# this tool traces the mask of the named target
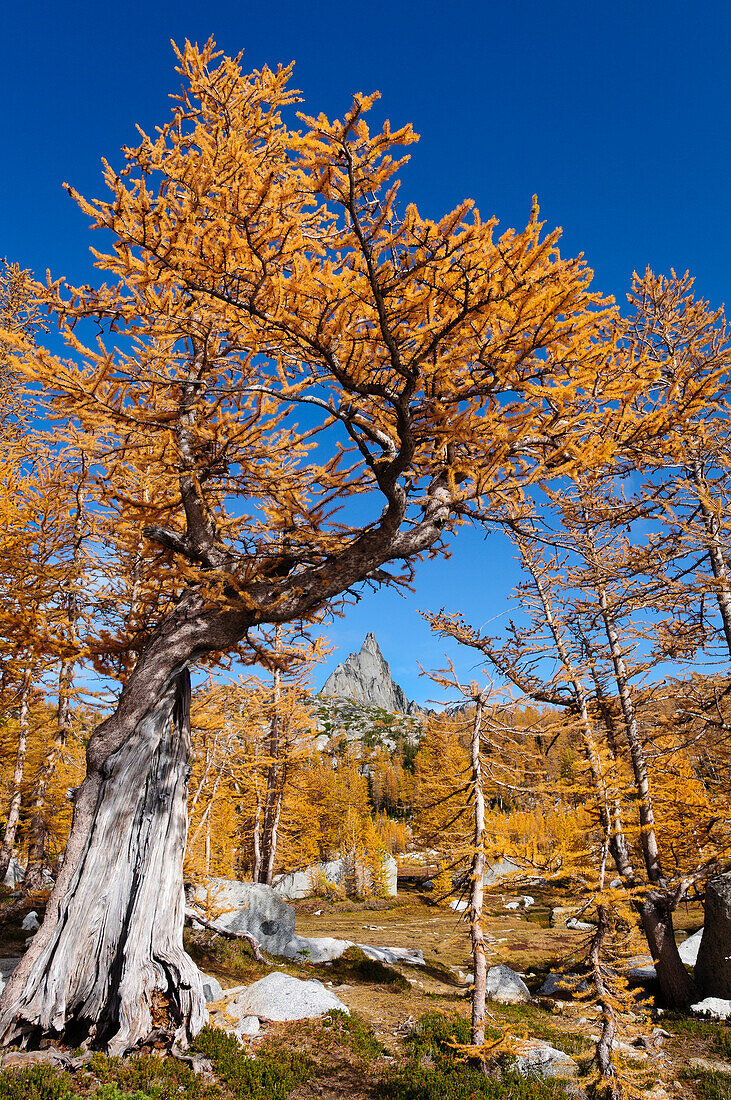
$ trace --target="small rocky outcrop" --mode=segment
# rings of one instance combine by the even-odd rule
[[[569,1000],[577,993],[584,992],[588,987],[587,981],[575,973],[562,973],[550,972],[538,990],[538,995],[561,1000]]]
[[[304,981],[284,973],[274,972],[257,981],[231,999],[226,1006],[225,1012],[234,1019],[241,1020],[251,1016],[274,1021],[298,1020],[317,1017],[334,1010],[350,1013],[348,1007],[320,982],[315,979]]]
[[[201,972],[201,977],[204,996],[207,1004],[216,1002],[224,996],[224,991],[218,980],[213,976]]]
[[[573,1077],[579,1074],[579,1066],[574,1060],[562,1051],[552,1047],[548,1043],[538,1040],[517,1040],[519,1052],[515,1058],[514,1067],[523,1077],[533,1077],[541,1079],[559,1077]]]
[[[277,878],[273,887],[280,896],[292,900],[307,897],[317,893],[323,883],[346,884],[350,878],[356,877],[348,856],[342,858],[310,866],[301,871],[294,871]],[[391,854],[383,853],[383,888],[386,896],[397,896],[397,862]]]
[[[714,997],[707,997],[701,1001],[691,1006],[691,1010],[698,1015],[710,1017],[712,1019],[726,1020],[731,1018],[731,1000]]]
[[[337,959],[350,947],[357,946],[370,958],[384,963],[423,966],[425,962],[422,950],[351,943],[347,940],[330,937],[303,937],[295,934],[295,909],[283,900],[273,887],[223,878],[211,879],[206,886],[198,886],[191,898],[196,908],[203,915],[210,913],[218,926],[236,932],[248,932],[264,952],[289,958],[299,962],[324,963]]]
[[[525,983],[519,975],[503,964],[499,964],[489,968],[487,972],[486,985],[486,994],[488,999],[505,1004],[530,1002],[532,996]]]
[[[321,695],[352,700],[381,708],[386,711],[414,715],[421,714],[421,709],[414,703],[409,701],[400,686],[394,683],[389,666],[382,654],[374,634],[369,631],[358,653],[351,653],[345,662],[338,664],[321,689]]]
[[[705,998],[731,999],[731,874],[724,874],[710,880],[706,886],[704,927],[694,971],[695,981]]]
[[[295,911],[270,887],[264,885],[223,878],[214,878],[205,886],[197,887],[193,896],[196,907],[205,914],[210,910],[217,924],[231,931],[250,933],[265,952],[284,956],[295,935]]]

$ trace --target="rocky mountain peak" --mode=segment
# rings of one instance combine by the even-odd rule
[[[347,699],[381,708],[393,713],[418,714],[421,708],[408,700],[400,686],[394,683],[389,666],[383,655],[373,632],[368,632],[358,653],[351,653],[344,662],[337,665],[321,689],[320,695]]]

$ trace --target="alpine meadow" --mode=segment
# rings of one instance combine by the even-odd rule
[[[565,257],[535,198],[525,227],[505,230],[466,200],[432,221],[408,197],[414,129],[383,121],[378,94],[355,94],[338,119],[308,112],[289,65],[250,71],[211,40],[174,47],[180,84],[168,116],[104,168],[102,200],[64,186],[93,231],[94,286],[36,274],[9,258],[0,269],[0,883],[0,1100],[86,1096],[109,1099],[353,1096],[357,1098],[729,1097],[731,992],[731,446],[731,345],[723,309],[708,304],[689,273],[635,273],[622,304],[596,289],[585,256]],[[425,631],[452,648],[428,681],[441,702],[413,703],[393,680],[378,626],[321,687],[333,627],[365,593],[390,589],[417,603]],[[483,624],[472,600],[418,589],[419,573],[470,535],[484,577],[496,572],[495,545],[507,544],[521,578],[496,623]]]

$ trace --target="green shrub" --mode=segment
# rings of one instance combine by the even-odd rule
[[[340,957],[332,961],[328,968],[328,973],[341,981],[355,981],[371,984],[379,984],[406,991],[410,989],[410,984],[399,972],[390,966],[379,961],[371,959],[358,946],[351,946]]]
[[[564,1100],[567,1094],[561,1082],[524,1078],[517,1074],[506,1073],[498,1080],[486,1076],[464,1064],[456,1064],[447,1068],[414,1065],[388,1074],[377,1084],[376,1095],[380,1100]]]
[[[18,1070],[6,1070],[0,1074],[0,1100],[65,1100],[72,1095],[70,1075],[64,1071],[47,1064],[40,1064]]]
[[[88,1073],[101,1083],[91,1095],[96,1100],[179,1100],[183,1096],[192,1100],[218,1100],[221,1091],[216,1087],[205,1083],[188,1064],[173,1058],[160,1058],[150,1055],[126,1058],[109,1057],[96,1053],[89,1065]]]
[[[328,1034],[338,1039],[340,1043],[354,1053],[369,1060],[374,1060],[384,1053],[385,1048],[376,1038],[371,1027],[356,1014],[349,1015],[341,1010],[331,1010],[318,1021],[320,1028],[327,1030]]]
[[[681,1079],[688,1082],[692,1086],[696,1100],[731,1100],[731,1075],[727,1073],[695,1070],[685,1070],[681,1075]]]
[[[93,1096],[95,1100],[156,1100],[161,1094],[161,1090],[156,1086],[151,1086],[150,1092],[138,1090],[131,1092],[121,1090],[116,1082],[101,1084]]]
[[[675,1013],[667,1013],[662,1016],[661,1024],[665,1029],[675,1035],[697,1039],[707,1043],[709,1051],[731,1060],[731,1026],[725,1022],[700,1019]]]
[[[262,1046],[252,1058],[243,1050],[235,1036],[218,1029],[205,1027],[195,1041],[195,1048],[211,1060],[216,1075],[223,1080],[237,1100],[285,1100],[291,1090],[310,1078],[316,1065],[309,1057],[289,1050]]]
[[[485,1075],[468,1064],[452,1044],[468,1045],[471,1037],[470,1020],[455,1014],[428,1013],[422,1017],[406,1040],[410,1053],[410,1064],[404,1068],[390,1071],[379,1082],[375,1093],[380,1100],[556,1100],[567,1097],[563,1082],[554,1080],[546,1081],[525,1078],[509,1070],[503,1071],[499,1079]],[[500,1031],[487,1027],[486,1038],[498,1038]]]

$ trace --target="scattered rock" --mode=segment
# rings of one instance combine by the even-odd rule
[[[578,1065],[575,1061],[562,1051],[555,1049],[545,1042],[537,1040],[518,1040],[520,1052],[515,1059],[515,1068],[523,1077],[536,1077],[541,1079],[555,1077],[572,1077],[577,1075],[579,1071]]]
[[[36,911],[32,910],[24,918],[21,925],[23,930],[34,933],[40,928],[40,922]]]
[[[714,997],[708,997],[695,1004],[691,1005],[691,1011],[700,1015],[706,1015],[712,1018],[725,1020],[731,1018],[731,1000]]]
[[[255,982],[244,991],[236,995],[226,1006],[226,1013],[239,1021],[248,1016],[277,1021],[296,1020],[318,1017],[333,1009],[349,1013],[348,1007],[320,982],[316,980],[303,981],[280,972],[274,972]]]
[[[9,956],[0,958],[0,994],[4,989],[8,979],[15,969],[20,961],[20,957]]]
[[[629,960],[630,965],[627,971],[627,976],[637,982],[643,982],[654,981],[657,977],[655,968],[653,962],[652,956],[637,956]]]
[[[538,995],[558,999],[571,999],[574,994],[582,992],[589,988],[587,981],[575,973],[569,973],[565,974],[550,972],[538,991]]]
[[[222,998],[224,994],[223,988],[215,977],[201,972],[201,976],[206,1003],[211,1003],[216,1002]]]
[[[292,900],[307,897],[317,893],[321,886],[327,883],[338,885],[345,884],[357,878],[358,870],[352,866],[352,862],[347,856],[336,860],[311,865],[303,870],[276,877],[273,888],[280,896]],[[397,896],[397,878],[398,870],[396,860],[388,853],[383,853],[383,888],[386,896]]]
[[[515,862],[507,857],[504,857],[489,866],[486,870],[483,876],[483,885],[492,885],[521,872],[522,868]]]
[[[577,914],[581,908],[574,906],[570,907],[562,906],[552,908],[549,918],[549,923],[551,927],[564,926],[569,919],[575,919]]]
[[[25,873],[25,867],[13,856],[10,860],[3,882],[7,886],[12,888],[21,883]]]
[[[457,912],[462,912],[466,911],[469,907],[469,901],[466,899],[453,899],[449,904],[451,909]]]
[[[689,1067],[694,1070],[698,1070],[703,1072],[716,1073],[731,1075],[731,1064],[715,1060],[699,1057],[690,1058]]]
[[[415,966],[425,966],[423,950],[392,947],[382,947],[359,944],[357,946],[371,959],[388,965],[403,964]]]
[[[258,1017],[251,1015],[243,1018],[234,1030],[237,1035],[241,1038],[250,1038],[256,1036],[260,1030],[260,1022]]]
[[[731,874],[723,874],[712,879],[706,884],[704,928],[694,970],[695,980],[702,993],[708,998],[726,999],[731,998]]]
[[[502,963],[489,968],[487,972],[486,987],[486,994],[489,999],[502,1003],[527,1003],[532,999],[527,986],[520,976]]]
[[[678,948],[680,957],[684,964],[692,966],[696,965],[698,955],[704,929],[701,928],[682,942]]]

